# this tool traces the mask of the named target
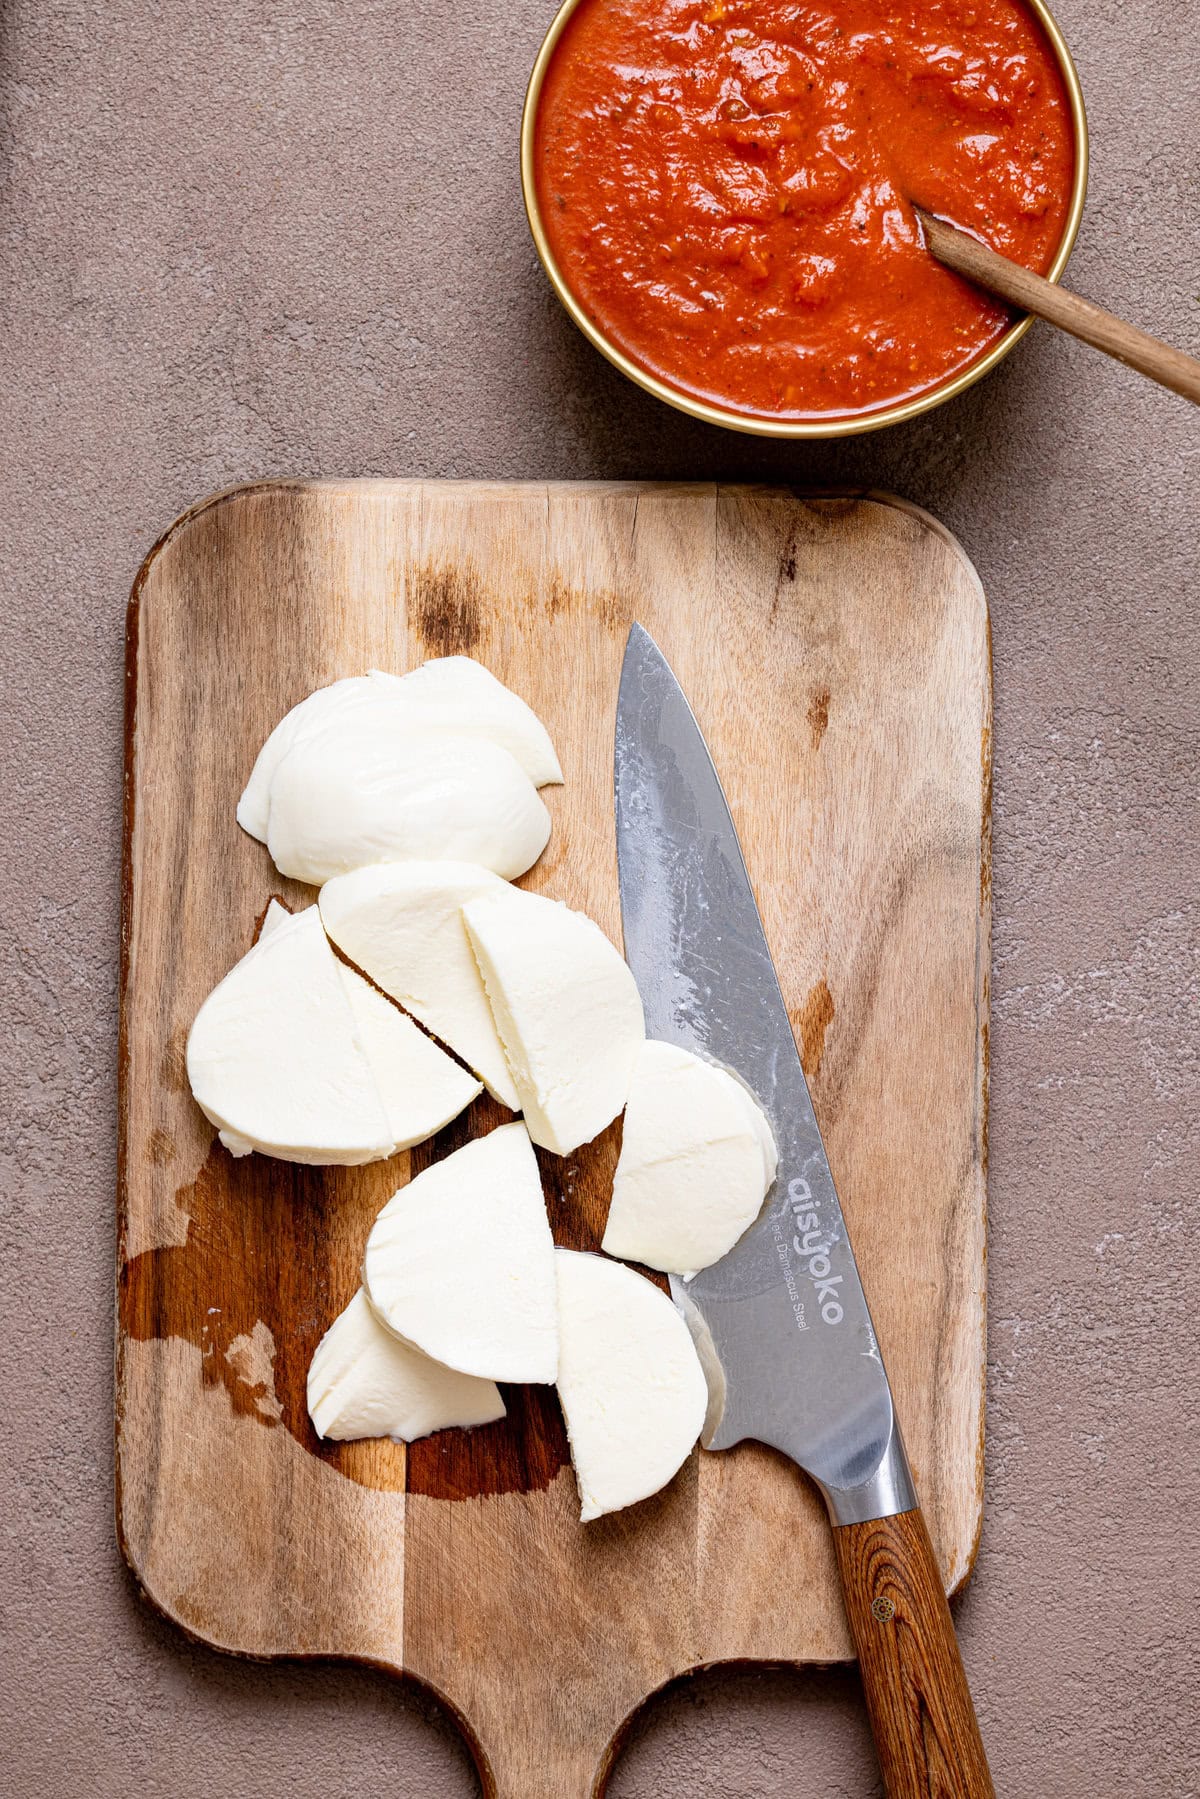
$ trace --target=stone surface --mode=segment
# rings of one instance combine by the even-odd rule
[[[112,1529],[110,1356],[123,605],[139,560],[172,517],[206,490],[268,474],[716,477],[882,485],[930,507],[959,535],[979,566],[993,606],[997,701],[988,1505],[980,1562],[958,1618],[1000,1792],[1013,1799],[1195,1790],[1197,1426],[1198,889],[1197,413],[1043,327],[982,387],[911,427],[830,447],[775,447],[692,425],[624,384],[570,329],[538,269],[520,211],[514,140],[522,87],[551,5],[386,7],[375,0],[254,0],[243,6],[10,1],[0,22],[3,669],[3,959],[0,965],[0,1357],[10,1383],[0,1497],[0,1759],[22,1799],[218,1792],[231,1799],[386,1791],[435,1799],[474,1791],[469,1759],[433,1705],[380,1677],[333,1667],[243,1666],[188,1643],[141,1605],[119,1561]],[[1064,0],[1059,16],[1077,53],[1094,131],[1093,189],[1070,277],[1083,291],[1196,352],[1198,0]],[[613,1799],[758,1795],[846,1799],[878,1790],[853,1674],[710,1674],[651,1708],[612,1780]]]

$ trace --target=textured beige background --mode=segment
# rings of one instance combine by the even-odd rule
[[[224,1799],[317,1799],[375,1789],[403,1799],[470,1794],[474,1776],[452,1730],[422,1698],[352,1669],[242,1665],[193,1647],[143,1609],[119,1563],[112,1530],[110,1369],[122,636],[125,595],[143,553],[179,509],[216,486],[269,474],[741,477],[882,484],[932,508],[959,534],[984,575],[995,630],[997,731],[988,1507],[979,1567],[958,1619],[1001,1794],[1013,1799],[1197,1793],[1197,1511],[1197,1118],[1198,413],[1041,328],[985,386],[915,427],[831,449],[770,448],[691,425],[626,386],[571,332],[539,273],[521,216],[513,147],[521,91],[551,0],[452,8],[446,1],[217,0],[8,0],[0,15],[0,282],[3,730],[0,1006],[0,1358],[7,1389],[0,1501],[0,1786],[24,1799],[222,1794]],[[1093,189],[1071,276],[1081,288],[1195,351],[1200,350],[1198,0],[1063,0],[1092,115]],[[654,1709],[615,1775],[613,1795],[857,1799],[878,1790],[853,1675],[736,1674],[708,1676]]]

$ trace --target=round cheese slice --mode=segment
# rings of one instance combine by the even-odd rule
[[[707,1405],[707,1385],[687,1325],[670,1300],[645,1277],[618,1263],[561,1248],[556,1250],[560,1348],[558,1385],[585,1522],[643,1500],[666,1486],[686,1459],[701,1432]]]
[[[374,863],[409,858],[448,858],[475,861],[509,880],[522,873],[541,855],[550,833],[550,817],[529,778],[507,750],[485,738],[403,728],[370,712],[350,715],[304,735],[282,757],[271,781],[267,844],[276,866],[286,875],[318,885],[337,874]]]
[[[775,1174],[776,1152],[769,1124],[747,1089],[729,1073],[672,1044],[650,1040],[639,1050],[624,1118],[622,1148],[614,1177],[612,1201],[602,1246],[608,1254],[689,1276],[722,1258],[756,1217]]]
[[[371,866],[331,879],[321,888],[319,903],[325,930],[344,955],[470,1066],[497,1100],[515,1111],[521,1104],[492,1016],[477,963],[464,927],[461,908],[468,900],[505,886],[500,877],[476,864],[451,861],[409,861]]]
[[[462,912],[532,1141],[562,1156],[591,1140],[619,1114],[628,1096],[635,1058],[644,1038],[644,1020],[636,982],[620,954],[592,919],[544,896],[505,886],[466,902]]]
[[[383,1437],[410,1443],[443,1428],[479,1426],[505,1417],[505,1406],[495,1384],[446,1368],[400,1340],[378,1321],[361,1287],[318,1344],[308,1372],[307,1405],[318,1436],[338,1440]]]
[[[368,675],[344,678],[308,696],[286,714],[264,743],[237,808],[238,823],[259,841],[267,842],[271,781],[280,762],[296,741],[332,721],[385,706],[411,725],[489,738],[513,755],[535,786],[562,781],[561,770],[547,731],[529,707],[480,664],[466,656],[433,659],[402,677],[372,669]]]
[[[372,1308],[388,1329],[445,1365],[482,1378],[518,1382],[553,1382],[558,1368],[557,1317],[553,1245],[536,1161],[525,1127],[520,1123],[499,1127],[419,1174],[383,1207],[368,1238],[362,1277]]]

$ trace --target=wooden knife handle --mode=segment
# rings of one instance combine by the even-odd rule
[[[833,1535],[849,1622],[857,1650],[874,1737],[888,1799],[995,1799],[994,1789],[937,1563],[920,1509],[884,1518],[834,1528]]]

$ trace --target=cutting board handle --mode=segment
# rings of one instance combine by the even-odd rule
[[[483,1799],[604,1799],[618,1743],[610,1740],[600,1743],[590,1741],[590,1729],[574,1737],[553,1727],[550,1720],[518,1708],[512,1735],[495,1737],[484,1752],[474,1743],[473,1747]]]
[[[884,1518],[836,1527],[833,1534],[848,1619],[857,1650],[871,1723],[888,1799],[995,1799],[994,1789],[939,1569],[920,1508]]]

